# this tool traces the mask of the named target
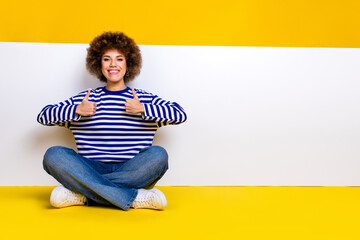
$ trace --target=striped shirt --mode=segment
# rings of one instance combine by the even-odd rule
[[[82,101],[87,93],[87,90],[82,92],[75,96],[58,104],[45,106],[39,114],[37,118],[38,122],[44,125],[59,125],[70,129],[74,136],[79,154],[83,156],[97,161],[106,162],[123,162],[128,160],[135,156],[142,149],[152,145],[153,139],[156,131],[160,126],[179,124],[185,121],[187,117],[181,106],[174,102],[165,101],[157,96],[139,89],[134,89],[145,110],[145,114],[130,114],[125,111],[125,105],[126,99],[133,99],[132,89],[128,87],[120,91],[109,91],[104,87],[99,88],[92,89],[88,100],[96,103],[97,106],[95,115],[87,117],[81,116],[76,114],[76,108]]]

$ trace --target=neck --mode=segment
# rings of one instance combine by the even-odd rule
[[[118,83],[113,83],[108,81],[106,87],[107,90],[112,91],[120,91],[126,89],[126,86],[123,81],[122,81]]]

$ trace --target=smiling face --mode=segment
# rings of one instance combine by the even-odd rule
[[[122,53],[115,49],[111,49],[106,51],[103,55],[101,60],[102,66],[102,72],[105,77],[107,80],[108,85],[115,86],[125,86],[124,81],[124,76],[126,72],[126,61],[125,57]]]

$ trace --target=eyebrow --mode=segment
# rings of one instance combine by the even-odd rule
[[[118,55],[115,57],[125,57],[122,55]],[[111,57],[109,55],[105,55],[102,57]]]

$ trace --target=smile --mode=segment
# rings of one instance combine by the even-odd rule
[[[120,72],[120,70],[108,70],[109,74],[116,74]]]

